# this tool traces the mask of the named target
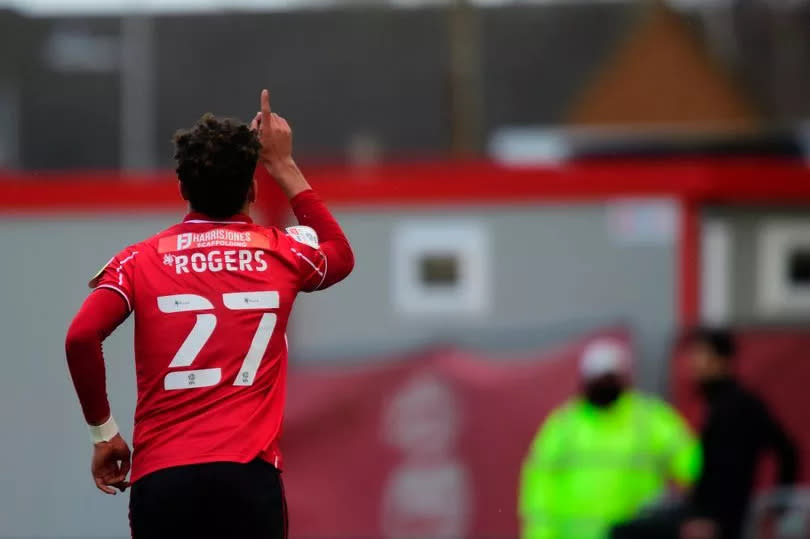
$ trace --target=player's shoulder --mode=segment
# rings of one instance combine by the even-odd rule
[[[261,227],[270,234],[275,237],[279,244],[293,249],[304,246],[314,249],[320,249],[319,240],[317,232],[312,228],[308,226],[297,225],[286,227],[267,226]]]
[[[161,239],[183,232],[184,222],[180,222],[172,225],[140,241],[136,245],[142,248],[150,247],[156,249],[157,249]]]
[[[99,283],[103,277],[105,272],[108,268],[115,268],[116,271],[122,268],[126,265],[133,266],[138,255],[142,249],[142,242],[126,246],[122,249],[99,268],[97,272],[92,276],[88,283],[89,288],[95,288]]]
[[[90,280],[88,284],[91,288],[95,288],[101,279],[104,273],[107,268],[112,268],[116,270],[126,267],[134,267],[137,263],[138,256],[142,256],[150,250],[155,250],[160,239],[175,230],[179,225],[175,224],[153,235],[131,244],[127,245],[114,255],[105,263],[100,268]]]
[[[284,234],[289,238],[296,243],[308,246],[314,249],[319,249],[319,240],[317,232],[312,228],[308,226],[297,225],[288,227],[284,230]]]

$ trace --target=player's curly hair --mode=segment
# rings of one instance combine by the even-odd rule
[[[176,173],[193,210],[214,218],[226,218],[238,213],[245,203],[251,184],[261,145],[255,133],[245,124],[237,120],[228,118],[218,118],[208,112],[191,128],[177,131],[173,138],[177,164]]]

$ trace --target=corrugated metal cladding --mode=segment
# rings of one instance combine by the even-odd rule
[[[150,20],[152,78],[154,99],[149,109],[157,118],[147,123],[153,131],[150,168],[170,163],[169,137],[177,127],[187,125],[204,111],[247,117],[254,110],[256,88],[272,86],[278,107],[296,123],[299,153],[310,158],[343,156],[354,139],[375,137],[387,155],[428,155],[446,152],[450,144],[450,25],[447,10],[433,7],[406,9],[349,7],[340,9],[254,14],[242,13],[178,16],[162,15]],[[120,164],[121,93],[119,72],[122,20],[114,17],[75,18],[55,17],[30,18],[0,9],[0,108],[19,108],[14,129],[20,143],[1,142],[0,164],[35,168],[110,168]],[[477,9],[471,19],[480,31],[483,137],[499,125],[556,123],[563,119],[571,102],[593,78],[601,65],[643,17],[642,2],[569,3]],[[727,20],[734,47],[718,47],[710,25],[693,16],[688,20],[708,51],[753,96],[766,118],[787,123],[808,115],[810,79],[810,11],[802,3],[789,10],[769,11],[764,2],[739,4]]]
[[[204,111],[248,118],[255,109],[257,88],[271,86],[275,105],[295,123],[297,149],[302,157],[340,158],[356,137],[375,137],[387,156],[444,154],[450,144],[449,83],[449,17],[444,9],[349,8],[338,10],[314,10],[289,13],[161,16],[152,20],[154,143],[155,166],[171,164],[170,136],[176,128],[189,125]],[[119,53],[122,49],[122,20],[115,18],[26,18],[0,11],[0,83],[15,87],[20,97],[19,154],[16,163],[26,168],[113,168],[119,165],[121,98]],[[504,124],[559,122],[569,101],[637,13],[620,2],[590,6],[515,7],[479,10],[474,17],[482,37],[483,123],[487,131]]]

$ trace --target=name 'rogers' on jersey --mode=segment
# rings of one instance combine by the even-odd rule
[[[174,267],[176,274],[226,271],[233,272],[244,272],[265,271],[268,266],[264,258],[265,254],[261,249],[266,249],[270,242],[266,236],[249,231],[237,231],[224,228],[218,228],[200,233],[185,232],[160,238],[157,251],[163,255],[163,264]],[[212,247],[239,247],[239,249],[212,249],[206,253],[197,251],[191,253],[173,254],[177,252]]]
[[[165,265],[174,266],[177,275],[193,271],[198,273],[207,272],[217,272],[221,271],[242,272],[265,271],[268,266],[264,258],[264,252],[259,250],[253,251],[245,249],[238,250],[212,250],[207,253],[195,252],[190,255],[179,255],[165,254],[163,260]]]

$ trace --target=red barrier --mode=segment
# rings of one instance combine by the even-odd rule
[[[569,163],[558,166],[509,167],[485,160],[387,163],[369,167],[354,167],[343,165],[309,165],[303,167],[308,178],[328,203],[358,207],[487,204],[520,204],[590,202],[619,197],[667,197],[699,203],[732,204],[807,204],[810,200],[810,168],[797,159],[743,158],[650,159],[607,160]],[[0,170],[0,213],[18,213],[156,210],[182,208],[174,173],[168,170],[145,173],[113,171],[16,172]],[[277,202],[278,193],[263,168],[259,168],[260,191],[259,200],[262,206]]]
[[[438,349],[398,360],[359,366],[294,371],[290,379],[288,411],[283,444],[285,451],[285,476],[293,537],[505,537],[517,534],[516,495],[520,465],[536,430],[548,412],[575,392],[578,378],[576,370],[579,355],[588,338],[548,351],[503,361],[487,360],[465,351]],[[598,334],[628,341],[627,332],[617,330]]]
[[[810,409],[810,393],[807,386],[810,379],[810,330],[781,330],[751,329],[738,333],[738,373],[743,383],[764,399],[773,415],[779,419],[799,446],[801,462],[800,476],[803,482],[810,483],[810,421],[807,416]],[[673,394],[676,405],[694,426],[698,426],[702,420],[703,412],[701,401],[689,376],[689,364],[682,351],[676,351],[673,363]],[[766,460],[760,470],[760,486],[773,485],[774,472],[772,463]]]

